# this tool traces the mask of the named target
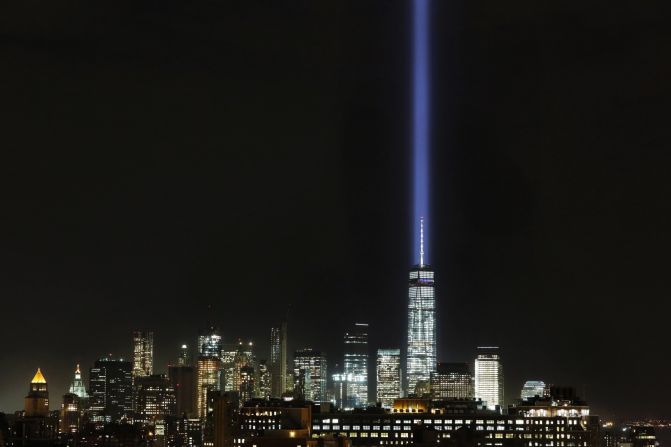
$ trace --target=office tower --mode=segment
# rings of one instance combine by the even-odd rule
[[[344,375],[347,398],[346,408],[366,407],[368,404],[368,329],[369,325],[364,323],[356,323],[353,327],[344,334]]]
[[[135,406],[137,414],[141,418],[147,423],[154,422],[158,420],[164,420],[166,416],[176,416],[176,400],[175,391],[170,381],[166,375],[158,374],[141,377],[137,377],[135,381],[135,386],[136,390],[135,395],[136,402]]]
[[[474,379],[469,366],[467,363],[439,363],[436,371],[431,374],[430,384],[431,386],[431,395],[434,400],[454,399],[465,400],[469,400],[473,399],[475,394],[474,385]]]
[[[186,344],[182,344],[180,348],[177,364],[177,365],[182,366],[190,366],[191,364],[191,359],[188,347]]]
[[[133,378],[139,377],[148,376],[153,374],[153,332],[149,331],[133,331]]]
[[[249,401],[255,397],[256,379],[255,375],[256,373],[254,368],[250,365],[247,365],[240,368],[239,393],[240,399],[238,400],[242,403]]]
[[[299,393],[304,399],[319,402],[327,400],[326,394],[327,388],[327,366],[326,357],[319,351],[308,349],[303,349],[295,352],[294,357],[294,374],[296,378],[296,382],[301,389]]]
[[[117,422],[131,413],[133,404],[132,383],[132,377],[133,363],[122,359],[114,359],[109,356],[96,361],[89,374],[89,405],[92,421],[100,423],[109,422]]]
[[[179,416],[190,416],[194,414],[195,406],[195,372],[193,366],[183,365],[170,365],[168,368],[168,375],[170,383],[175,393],[176,405],[176,414]]]
[[[475,362],[475,398],[483,401],[490,408],[504,405],[504,394],[503,371],[498,347],[478,347],[478,353]]]
[[[270,367],[272,386],[272,397],[280,397],[287,389],[288,380],[287,379],[287,322],[282,322],[280,326],[271,328],[271,344]]]
[[[261,360],[258,365],[258,381],[257,388],[255,393],[255,397],[266,399],[270,398],[272,394],[272,378],[270,370],[265,360]]]
[[[238,340],[237,342],[225,344],[221,353],[223,372],[224,391],[240,391],[241,379],[241,368],[248,366],[254,366],[253,344],[251,341],[245,342]]]
[[[28,395],[25,397],[24,402],[25,417],[47,417],[49,414],[49,395],[47,382],[39,367],[36,373],[30,383]]]
[[[429,384],[431,372],[436,371],[436,328],[434,282],[434,272],[430,266],[424,262],[423,219],[420,224],[421,229],[420,242],[420,256],[419,263],[412,268],[409,273],[408,306],[408,328],[406,368],[407,380],[407,394],[415,394],[415,389],[419,381]]]
[[[81,399],[85,399],[88,397],[82,378],[79,364],[77,364],[73,380],[69,388],[69,392],[77,395]]]
[[[220,357],[221,355],[222,344],[221,335],[219,335],[218,328],[211,323],[206,330],[201,333],[198,338],[198,357]]]
[[[196,394],[196,416],[204,420],[207,415],[207,399],[208,391],[220,391],[220,381],[221,361],[219,357],[210,357],[202,356],[198,358],[197,367]]]
[[[401,385],[402,381],[401,372],[401,353],[400,349],[378,349],[377,354],[376,367],[377,389],[377,402],[381,403],[383,408],[391,408],[395,399],[401,398]]]
[[[545,382],[536,380],[529,380],[524,383],[522,388],[520,396],[522,400],[529,400],[537,396],[540,397],[544,397],[548,395],[548,389],[546,386]]]
[[[63,402],[61,406],[59,417],[59,432],[70,434],[79,432],[81,423],[81,412],[80,399],[77,394],[71,392],[63,395]]]

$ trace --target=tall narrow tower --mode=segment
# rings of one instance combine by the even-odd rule
[[[153,374],[153,332],[149,331],[133,331],[133,378],[148,376]]]
[[[434,272],[429,264],[425,263],[423,228],[423,218],[420,222],[420,244],[419,263],[411,268],[409,273],[408,306],[408,336],[406,361],[407,387],[407,394],[415,394],[415,389],[419,383],[428,385],[431,373],[436,370],[436,339],[434,277]]]
[[[281,397],[286,390],[287,386],[287,323],[284,321],[278,326],[271,328],[271,343],[270,364],[272,395],[274,397]]]

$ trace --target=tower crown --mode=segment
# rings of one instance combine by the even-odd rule
[[[47,384],[46,380],[41,371],[39,367],[31,382],[33,384]]]

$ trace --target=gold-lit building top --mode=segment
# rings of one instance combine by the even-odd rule
[[[46,380],[41,371],[39,367],[31,382],[33,384],[47,384]]]

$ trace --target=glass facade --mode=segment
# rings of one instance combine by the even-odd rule
[[[504,389],[503,372],[500,355],[497,347],[478,347],[478,354],[475,363],[475,398],[484,401],[489,408],[494,408],[495,406],[504,404]]]
[[[139,377],[148,376],[153,374],[153,332],[149,331],[133,331],[133,377]]]
[[[344,372],[343,377],[345,381],[347,400],[346,398],[345,408],[351,408],[366,407],[368,404],[368,329],[369,325],[364,323],[355,323],[354,327],[345,333],[344,338]]]
[[[221,337],[218,333],[217,328],[211,325],[207,331],[198,337],[198,355],[202,357],[218,357],[221,355],[222,341]]]
[[[411,269],[409,274],[408,305],[408,327],[406,368],[407,380],[407,394],[414,394],[418,383],[429,384],[431,372],[436,371],[436,327],[434,281],[434,272],[427,264],[420,264]]]
[[[296,382],[295,388],[298,388],[298,395],[306,400],[318,402],[327,401],[327,366],[326,357],[319,351],[308,349],[303,349],[295,352],[294,357],[294,375]]]
[[[401,397],[401,353],[400,349],[378,349],[377,354],[376,367],[377,389],[377,402],[381,403],[383,408],[392,408],[394,400]]]
[[[283,393],[287,390],[287,324],[284,322],[279,326],[271,328],[271,341],[270,364],[270,369],[272,392],[272,397],[281,397]]]

